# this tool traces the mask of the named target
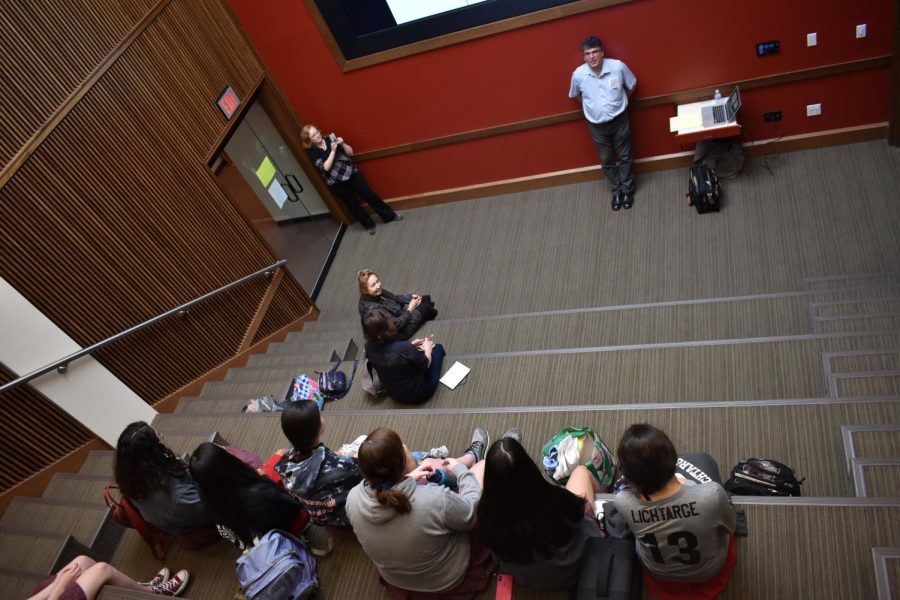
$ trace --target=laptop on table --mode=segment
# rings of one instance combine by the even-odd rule
[[[701,111],[702,119],[702,124],[704,128],[717,126],[733,122],[741,105],[739,87],[736,85],[728,99],[724,104],[717,104],[702,107]]]

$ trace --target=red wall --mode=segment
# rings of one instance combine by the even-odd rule
[[[357,153],[460,132],[567,112],[579,107],[566,97],[571,73],[581,62],[580,41],[592,33],[604,40],[608,56],[624,60],[639,79],[635,99],[707,86],[730,88],[729,82],[891,54],[892,1],[886,0],[825,1],[819,0],[762,0],[732,3],[730,15],[712,8],[724,4],[707,0],[639,0],[427,52],[345,74],[340,71],[301,0],[227,0],[301,119],[342,135]],[[368,180],[387,198],[592,165],[598,162],[583,121],[564,124],[368,161],[363,165]],[[890,71],[883,69],[746,91],[739,119],[744,127],[744,140],[768,139],[888,120]],[[661,106],[631,111],[635,153],[640,158],[684,151],[667,129],[674,106]],[[781,54],[760,58],[755,55],[756,42],[780,39]],[[762,112],[781,109],[784,119],[776,125],[763,123]],[[805,104],[822,102],[822,117],[806,118]],[[808,49],[804,43],[808,32],[818,32],[819,45]],[[868,38],[855,40],[855,25],[868,24]]]

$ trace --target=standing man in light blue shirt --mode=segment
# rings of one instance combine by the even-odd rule
[[[605,57],[601,40],[591,35],[581,44],[585,63],[573,71],[569,93],[569,97],[580,101],[607,180],[612,188],[612,210],[617,211],[622,208],[629,209],[633,206],[635,189],[630,126],[627,113],[628,99],[637,84],[637,79],[628,67],[621,61]]]

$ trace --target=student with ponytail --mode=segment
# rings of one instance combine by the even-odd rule
[[[360,447],[358,457],[364,480],[350,491],[346,505],[347,513],[358,539],[394,598],[418,597],[419,593],[447,593],[456,598],[472,597],[485,588],[496,566],[489,551],[480,545],[475,534],[477,504],[480,497],[484,465],[482,461],[488,440],[484,428],[476,428],[470,448],[458,459],[446,459],[446,465],[458,479],[458,493],[444,486],[426,482],[434,468],[429,465],[423,465],[406,474],[406,456],[401,438],[391,429],[379,428],[371,433]]]

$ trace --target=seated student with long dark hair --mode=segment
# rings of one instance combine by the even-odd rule
[[[345,511],[346,495],[362,478],[355,458],[343,456],[326,447],[322,441],[325,423],[315,401],[305,401],[293,404],[281,413],[281,428],[293,448],[278,450],[269,461],[265,470],[273,477],[281,480],[282,485],[299,499],[308,511],[314,522],[320,525],[341,528],[350,528]]]
[[[173,535],[181,546],[189,550],[198,549],[219,540],[212,518],[204,505],[186,464],[164,445],[155,429],[145,422],[136,422],[127,426],[119,437],[116,449],[114,473],[122,494],[138,509],[144,520]]]
[[[645,586],[650,593],[661,598],[714,598],[724,590],[736,560],[733,534],[736,527],[736,513],[723,487],[717,482],[709,480],[691,485],[684,484],[677,474],[678,458],[674,445],[664,432],[649,424],[636,424],[629,427],[622,436],[617,452],[620,471],[634,489],[619,492],[614,499],[615,506],[637,539],[638,554],[645,569]]]
[[[565,590],[577,584],[581,560],[587,540],[592,537],[600,537],[600,530],[593,515],[594,494],[600,491],[598,482],[586,467],[580,466],[575,469],[564,487],[550,483],[544,476],[514,435],[496,441],[488,451],[485,463],[484,489],[478,507],[478,520],[481,539],[501,562],[500,572],[512,575],[516,584],[536,589]]]
[[[375,369],[387,394],[396,401],[405,404],[420,404],[430,399],[437,389],[441,372],[442,363],[445,353],[442,346],[434,343],[432,338],[423,338],[410,341],[396,339],[396,331],[393,317],[382,309],[376,308],[368,311],[362,321],[363,331],[366,340],[365,353],[370,363]]]
[[[199,445],[191,457],[190,471],[199,488],[201,497],[212,516],[222,536],[242,550],[253,546],[254,538],[262,536],[276,528],[301,536],[311,520],[300,502],[274,482],[220,446],[207,442]]]
[[[444,486],[423,481],[434,472],[431,466],[421,466],[406,474],[407,455],[400,437],[390,429],[380,428],[370,433],[359,449],[359,465],[365,480],[352,489],[347,500],[347,512],[358,540],[378,571],[394,598],[416,598],[418,593],[444,593],[451,598],[470,598],[486,587],[495,566],[489,551],[477,542],[477,535],[470,535],[476,528],[476,507],[481,491],[478,474],[483,471],[483,460],[487,432],[479,427],[474,431],[472,445],[460,459],[446,459],[447,466],[457,478],[458,493]]]

